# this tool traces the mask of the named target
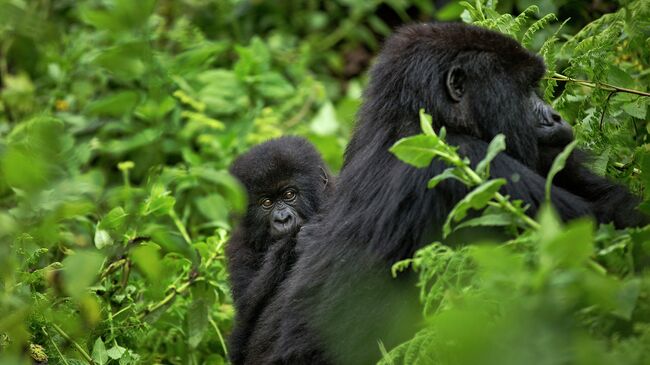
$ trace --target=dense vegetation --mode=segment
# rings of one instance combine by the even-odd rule
[[[0,363],[107,364],[163,363],[184,364],[224,364],[233,314],[222,253],[234,215],[245,207],[245,195],[225,170],[234,157],[256,143],[285,134],[305,135],[316,145],[334,170],[339,168],[364,83],[364,71],[391,27],[410,20],[459,19],[508,33],[544,56],[549,69],[541,92],[574,126],[580,145],[593,151],[592,169],[624,183],[647,199],[640,208],[650,213],[650,2],[644,0],[613,2],[544,1],[530,8],[530,1],[455,3],[438,10],[428,1],[360,1],[138,0],[0,0]],[[442,363],[447,364],[649,364],[650,350],[650,227],[617,231],[610,225],[597,226],[585,219],[562,226],[548,208],[536,220],[522,219],[522,207],[495,194],[495,183],[486,179],[485,170],[473,171],[439,135],[425,128],[424,135],[401,141],[392,151],[406,162],[419,166],[440,157],[453,167],[454,175],[476,190],[450,217],[448,230],[462,224],[501,225],[514,234],[509,242],[454,248],[435,242],[418,252],[414,259],[397,264],[393,271],[416,270],[420,277],[424,330],[396,349],[383,349],[386,364]],[[459,223],[467,210],[489,207],[478,221]],[[503,148],[498,138],[493,144],[494,153]]]

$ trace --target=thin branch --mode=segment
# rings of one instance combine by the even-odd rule
[[[41,327],[42,331],[47,338],[49,339],[56,351],[59,356],[64,364],[65,365],[69,365],[68,361],[66,359],[60,350],[57,344],[56,343],[46,330],[45,327]]]
[[[600,120],[599,125],[599,129],[602,133],[604,118],[606,114],[610,99],[617,91],[610,91],[609,95],[608,95],[604,105]]]
[[[212,325],[218,336],[225,355],[228,356],[228,352],[226,344],[220,330],[219,330],[218,326],[211,316],[208,319],[210,324]]]
[[[95,363],[85,350],[55,323],[51,323],[52,327],[65,339],[71,343],[80,354],[89,364],[94,365],[95,365]]]
[[[621,92],[633,94],[648,97],[650,97],[650,93],[642,91],[621,87],[614,85],[602,82],[594,82],[586,80],[576,79],[572,78],[556,73],[555,72],[554,76],[546,79],[567,82],[571,82],[593,88],[601,89],[616,92]]]
[[[201,277],[197,277],[189,280],[177,288],[173,287],[171,292],[164,298],[159,302],[153,305],[151,305],[138,315],[138,318],[141,320],[148,315],[160,309],[173,302],[178,295],[182,294],[193,284],[199,281],[203,281],[205,279]]]

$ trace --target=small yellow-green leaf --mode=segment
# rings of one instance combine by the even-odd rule
[[[505,138],[504,134],[499,134],[494,137],[490,143],[485,157],[477,164],[476,171],[481,177],[485,178],[489,178],[489,164],[498,154],[506,149]]]
[[[433,129],[432,124],[432,117],[428,114],[425,113],[424,109],[420,109],[419,113],[420,119],[420,125],[422,130],[425,135],[434,136],[436,135]]]
[[[565,148],[554,160],[547,177],[545,189],[546,195],[546,200],[550,202],[551,196],[551,191],[552,181],[555,175],[565,167],[566,161],[577,144],[577,141],[573,141],[568,145]]]

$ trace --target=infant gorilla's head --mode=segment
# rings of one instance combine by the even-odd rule
[[[255,245],[259,244],[266,245],[263,241],[272,240],[293,235],[298,231],[302,224],[316,213],[331,187],[331,177],[320,155],[308,141],[299,137],[281,137],[256,146],[235,160],[230,169],[231,173],[245,186],[249,200],[247,211],[242,224]]]

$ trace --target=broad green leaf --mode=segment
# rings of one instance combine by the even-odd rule
[[[104,258],[99,252],[83,250],[84,251],[78,251],[66,257],[63,261],[63,270],[64,286],[68,294],[73,297],[80,298],[91,284],[94,283],[99,273]]]
[[[126,82],[140,78],[147,72],[151,57],[151,50],[147,42],[132,42],[119,45],[104,49],[93,61],[93,63],[104,68],[114,77]]]
[[[127,349],[116,344],[114,346],[107,350],[107,354],[111,359],[115,360],[119,360],[125,354],[126,350]]]
[[[111,236],[108,231],[101,229],[97,228],[95,232],[94,239],[94,243],[96,248],[101,250],[105,247],[113,245],[114,242]]]
[[[501,178],[499,179],[490,180],[480,185],[469,193],[460,201],[456,205],[449,214],[443,228],[443,237],[447,237],[452,232],[451,225],[452,222],[458,222],[465,218],[469,209],[479,210],[485,207],[490,200],[494,198],[500,187],[506,184],[506,180]]]
[[[638,96],[634,101],[626,103],[622,105],[622,109],[628,114],[638,119],[645,120],[647,113],[648,108],[650,104],[648,97],[644,97]]]
[[[150,215],[152,214],[157,216],[169,214],[173,208],[175,204],[175,198],[169,195],[171,193],[166,190],[160,185],[155,185],[151,190],[150,194],[143,204],[141,211],[143,215]]]
[[[437,136],[423,135],[415,135],[417,136],[407,137],[400,140],[391,147],[389,151],[396,155],[402,161],[419,168],[428,166],[436,155],[434,150],[439,147],[441,143]]]
[[[128,215],[122,207],[116,207],[111,210],[107,215],[103,217],[99,223],[98,228],[103,229],[117,230],[122,228]]]
[[[575,267],[584,264],[594,252],[593,248],[594,236],[594,226],[592,221],[587,219],[581,219],[570,223],[564,230],[555,235],[552,239],[547,242],[540,242],[540,260],[543,266],[551,268],[560,267]]]
[[[633,88],[634,84],[634,79],[626,72],[616,65],[610,63],[608,66],[608,75],[607,73],[608,80],[611,84],[616,85],[620,87],[624,87]]]
[[[107,363],[109,359],[108,356],[105,346],[105,345],[101,337],[98,337],[94,344],[92,352],[92,358],[97,364],[98,365],[103,365]]]
[[[219,194],[212,194],[202,197],[196,197],[195,202],[196,206],[203,216],[212,221],[222,226],[227,224],[229,213],[228,205],[225,199]]]
[[[188,342],[189,346],[192,348],[196,348],[200,343],[208,327],[208,303],[206,299],[200,297],[194,299],[187,309]]]
[[[574,141],[567,145],[564,149],[554,160],[547,177],[545,191],[546,200],[549,201],[551,200],[551,191],[552,181],[555,175],[563,169],[565,165],[568,158],[577,144],[577,141]]]
[[[637,304],[641,290],[642,283],[640,279],[634,278],[635,279],[628,280],[621,284],[615,299],[616,304],[613,313],[627,320],[630,320],[633,312]]]
[[[487,179],[489,176],[489,165],[491,162],[498,154],[506,149],[505,138],[504,134],[499,134],[494,137],[490,143],[485,157],[478,163],[475,171],[482,177]]]
[[[204,43],[196,47],[183,52],[174,57],[171,67],[177,73],[183,75],[187,73],[193,73],[202,69],[204,65],[206,65],[213,61],[218,55],[228,49],[226,42],[211,42],[205,41]]]
[[[147,277],[150,281],[155,282],[160,278],[162,267],[159,253],[160,249],[157,245],[150,243],[144,243],[131,251],[131,257],[133,261],[137,266]]]
[[[191,174],[212,183],[223,197],[227,199],[234,212],[242,212],[245,210],[247,203],[247,197],[244,189],[239,182],[235,178],[225,171],[220,171],[205,167],[194,167],[189,170]]]
[[[87,105],[85,112],[91,115],[97,115],[115,117],[117,118],[130,113],[134,109],[138,102],[140,97],[137,92],[129,90],[127,91],[121,91],[96,100]]]

